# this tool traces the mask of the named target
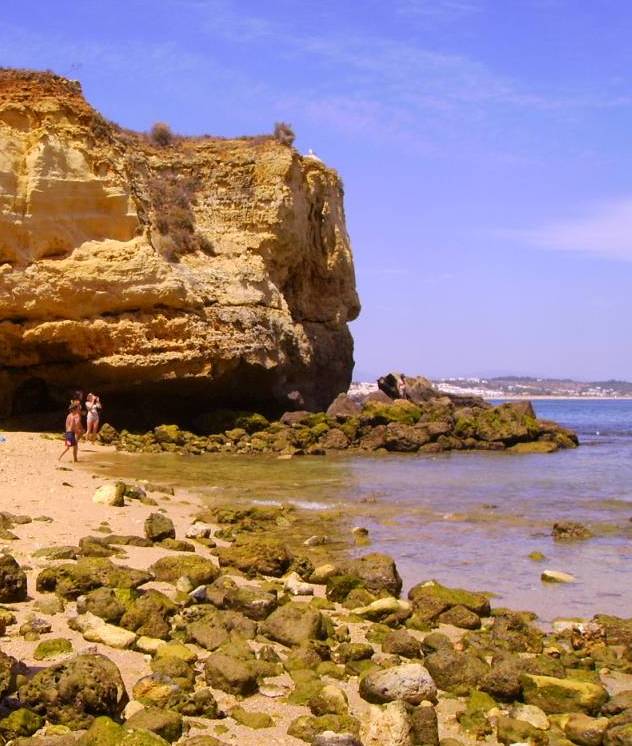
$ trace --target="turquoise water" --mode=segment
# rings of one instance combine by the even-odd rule
[[[533,610],[546,622],[558,616],[591,616],[598,611],[632,617],[632,596],[628,591],[632,575],[632,401],[574,401],[544,400],[533,402],[539,417],[553,419],[578,431],[583,447],[553,454],[454,453],[436,456],[395,455],[296,458],[288,461],[256,457],[115,456],[115,467],[139,478],[170,481],[193,488],[211,500],[232,501],[290,502],[313,510],[341,508],[345,532],[358,523],[368,528],[372,539],[371,551],[385,551],[395,557],[406,587],[432,577],[446,584],[491,591],[498,595],[494,604]],[[554,542],[549,534],[555,520],[574,520],[589,524],[596,536],[590,540],[570,543]],[[546,585],[539,580],[543,568],[573,573],[577,581],[569,585]],[[542,551],[547,560],[537,563],[527,557],[531,551]]]

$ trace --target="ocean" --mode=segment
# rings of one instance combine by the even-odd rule
[[[97,465],[103,472],[181,484],[214,502],[290,503],[312,510],[339,509],[344,532],[359,524],[369,529],[371,545],[352,549],[357,555],[374,550],[390,554],[396,561],[406,589],[419,582],[433,578],[447,585],[494,592],[493,605],[535,611],[545,623],[559,617],[589,617],[598,612],[632,617],[632,595],[629,590],[632,574],[632,400],[533,400],[538,417],[554,420],[577,431],[582,445],[577,449],[548,454],[518,455],[482,452],[456,452],[432,456],[404,455],[349,455],[296,458],[285,461],[263,457],[212,455],[193,457],[168,455],[119,455],[99,457]],[[552,524],[560,519],[584,522],[594,533],[593,539],[558,543],[551,538]],[[559,570],[576,576],[574,584],[544,584],[539,578],[544,569]],[[541,552],[546,558],[539,562],[529,558],[531,552]]]

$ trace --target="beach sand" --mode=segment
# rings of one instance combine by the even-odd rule
[[[150,657],[134,650],[123,650],[87,642],[80,633],[67,628],[68,619],[76,614],[74,602],[66,602],[65,611],[50,615],[35,610],[39,599],[51,598],[53,594],[37,594],[34,582],[40,569],[49,564],[48,560],[31,557],[34,550],[51,545],[76,545],[81,537],[100,534],[95,530],[105,521],[113,533],[144,536],[143,523],[150,513],[162,510],[173,520],[178,538],[183,538],[200,506],[196,496],[176,487],[174,496],[153,491],[150,496],[158,502],[158,506],[145,505],[136,500],[126,500],[126,505],[120,508],[94,504],[91,497],[105,479],[94,474],[89,464],[109,449],[100,445],[81,444],[80,463],[73,465],[70,452],[61,463],[57,459],[63,448],[62,440],[26,432],[5,432],[6,441],[0,444],[0,511],[30,516],[33,522],[16,525],[12,530],[19,539],[2,542],[3,550],[13,555],[28,574],[28,598],[26,602],[4,605],[15,613],[18,624],[10,625],[0,641],[0,648],[23,663],[31,673],[64,659],[39,662],[32,657],[39,640],[27,641],[19,632],[20,626],[35,615],[52,623],[52,631],[41,636],[41,640],[62,637],[71,641],[75,652],[90,651],[104,654],[119,666],[129,695],[138,679],[150,673]],[[242,746],[257,746],[274,743],[300,746],[306,742],[287,735],[288,726],[297,716],[310,714],[308,707],[292,705],[258,693],[241,702],[235,697],[218,690],[213,691],[221,710],[227,714],[234,705],[242,704],[247,710],[271,714],[275,727],[257,730],[240,725],[230,717],[207,721],[199,717],[184,719],[189,737],[205,734],[220,738],[221,743],[238,743]],[[457,724],[455,714],[464,709],[465,701],[440,694],[436,709],[439,720],[439,737],[457,738],[464,744],[476,744]],[[171,552],[161,547],[144,548],[125,546],[126,559],[112,558],[113,562],[142,569]],[[345,691],[349,701],[349,712],[362,722],[368,717],[370,705],[359,697],[357,676],[345,680],[327,680]],[[607,679],[611,692],[631,687],[632,677],[614,674]],[[350,623],[351,641],[364,641],[370,622]],[[293,685],[288,673],[266,680],[289,693]],[[328,613],[335,624],[347,621],[349,611],[338,605]],[[203,681],[202,664],[209,651],[191,644],[198,657],[198,681]],[[449,625],[440,625],[439,629],[456,642],[465,632]],[[155,587],[174,598],[175,590],[172,584],[152,582],[143,587]],[[213,558],[212,551],[196,542],[197,555]],[[324,596],[324,586],[314,585],[314,595]],[[237,574],[233,579],[240,584],[251,583]],[[288,651],[275,643],[273,647],[286,656]],[[293,602],[309,602],[309,597],[296,597]],[[421,640],[425,635],[412,629],[411,634]],[[256,651],[263,643],[253,642]],[[497,743],[492,735],[486,742]]]

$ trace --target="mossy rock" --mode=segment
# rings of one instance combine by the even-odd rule
[[[394,561],[389,555],[378,553],[370,553],[359,558],[345,561],[340,564],[341,574],[357,577],[370,592],[378,594],[384,591],[398,598],[401,591],[402,581]]]
[[[462,606],[480,617],[490,616],[490,606],[489,599],[483,594],[462,589],[446,587],[434,580],[415,585],[408,593],[408,597],[417,613],[429,608],[434,618],[443,612],[456,606]]]
[[[103,587],[116,588],[136,588],[152,579],[152,575],[148,572],[122,566],[116,565],[106,558],[82,558],[74,564],[69,563],[46,567],[39,573],[36,583],[36,591],[41,592],[54,592],[64,598],[75,599],[97,588]]]
[[[152,672],[171,678],[176,684],[186,691],[190,691],[194,690],[196,672],[192,665],[178,658],[171,656],[172,657],[156,658],[152,659],[150,665]]]
[[[520,677],[525,702],[539,707],[547,714],[555,713],[582,712],[591,715],[597,714],[608,699],[608,694],[605,688],[597,683],[579,681],[574,679],[524,674]]]
[[[0,555],[0,603],[13,603],[25,601],[27,597],[27,582],[26,575],[16,560],[10,554]]]
[[[477,409],[476,414],[476,430],[475,437],[485,442],[501,442],[507,445],[512,445],[521,441],[534,441],[540,436],[540,427],[536,419],[523,407],[517,406],[513,403],[506,403],[487,409]]]
[[[161,592],[151,589],[136,599],[130,604],[120,620],[120,625],[124,628],[135,632],[139,635],[161,639],[167,639],[171,629],[169,617],[177,611],[178,607],[174,602]]]
[[[236,543],[232,546],[218,549],[218,556],[221,566],[231,566],[250,574],[261,574],[279,577],[287,571],[292,561],[292,555],[286,545],[277,539],[266,537],[239,537]]]
[[[238,414],[234,421],[235,426],[244,430],[249,434],[251,434],[265,430],[270,424],[267,418],[258,413],[249,413],[243,412]]]
[[[487,712],[496,706],[494,699],[489,695],[474,688],[470,694],[465,711],[457,715],[457,719],[463,729],[478,740],[492,733],[492,727],[486,716]]]
[[[425,658],[424,663],[436,684],[440,689],[459,695],[467,695],[472,689],[477,687],[479,683],[489,671],[489,667],[487,663],[471,653],[461,653],[445,646]]]
[[[261,625],[262,634],[275,641],[290,647],[300,645],[314,639],[322,639],[326,637],[324,619],[322,613],[306,604],[291,602],[276,609]]]
[[[22,705],[53,723],[65,724],[73,730],[89,727],[97,715],[119,716],[126,702],[127,696],[120,673],[116,665],[105,656],[97,654],[84,654],[44,669],[38,672],[23,686],[19,689],[19,700]]]
[[[496,737],[499,742],[508,746],[515,743],[528,743],[534,746],[546,746],[549,741],[548,735],[544,731],[537,728],[525,721],[504,716],[505,715],[499,715],[496,720]]]
[[[326,582],[326,596],[328,600],[340,603],[344,601],[352,590],[359,587],[362,588],[363,586],[361,579],[354,575],[331,575]],[[359,603],[354,608],[365,604]]]
[[[287,702],[294,705],[307,706],[310,700],[319,694],[324,685],[316,671],[305,669],[300,670],[290,671],[290,674],[294,682],[294,690],[287,696]]]
[[[151,542],[158,542],[168,538],[175,539],[176,535],[175,528],[172,520],[167,516],[158,512],[154,512],[147,517],[144,523],[144,529],[145,535]]]
[[[127,607],[121,602],[114,588],[96,588],[87,594],[77,602],[77,611],[81,614],[89,612],[112,624],[118,624]]]
[[[252,729],[261,729],[270,728],[275,726],[275,722],[269,714],[265,713],[251,711],[247,710],[240,706],[235,706],[230,711],[230,716],[238,723]]]
[[[288,735],[298,738],[307,742],[311,743],[317,735],[325,731],[332,731],[336,733],[351,733],[357,736],[359,732],[360,723],[357,719],[348,715],[342,715],[328,714],[317,717],[305,715],[297,718],[290,724],[287,731]]]
[[[0,720],[0,734],[7,739],[13,739],[19,737],[27,737],[32,735],[44,725],[44,718],[29,709],[19,708]]]
[[[170,743],[174,742],[181,737],[183,728],[183,720],[182,715],[167,709],[149,708],[145,708],[131,716],[125,723],[124,728],[128,730],[145,730],[154,733]]]
[[[153,429],[153,434],[156,441],[161,444],[183,445],[185,441],[185,433],[179,429],[178,425],[161,425]]]
[[[194,587],[200,585],[211,583],[219,577],[220,571],[216,564],[208,559],[193,555],[185,554],[163,557],[156,561],[150,568],[157,580],[174,583],[182,576],[188,577]]]
[[[38,644],[33,654],[34,660],[46,660],[71,653],[73,649],[71,642],[64,638],[55,638],[43,641]]]
[[[421,409],[416,405],[411,402],[403,400],[399,400],[392,403],[388,403],[375,401],[369,401],[364,404],[361,415],[361,421],[374,425],[387,425],[390,423],[399,423],[407,425],[413,425],[417,423],[421,417]]]
[[[258,687],[257,680],[258,672],[254,660],[245,660],[217,651],[210,654],[205,661],[204,672],[206,683],[210,686],[231,694],[247,696],[256,692]]]
[[[126,729],[107,717],[98,717],[94,721],[88,731],[81,736],[77,742],[77,746],[168,746],[169,742],[152,732],[145,730],[130,730]]]
[[[348,700],[344,691],[335,685],[327,684],[322,688],[318,694],[311,698],[308,704],[313,714],[319,716],[330,714],[344,715],[348,713]]]

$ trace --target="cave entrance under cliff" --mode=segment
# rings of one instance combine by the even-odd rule
[[[22,381],[17,387],[12,397],[11,410],[11,415],[15,417],[18,416],[36,414],[42,412],[49,411],[53,406],[53,404],[47,383],[41,378],[34,377]]]

